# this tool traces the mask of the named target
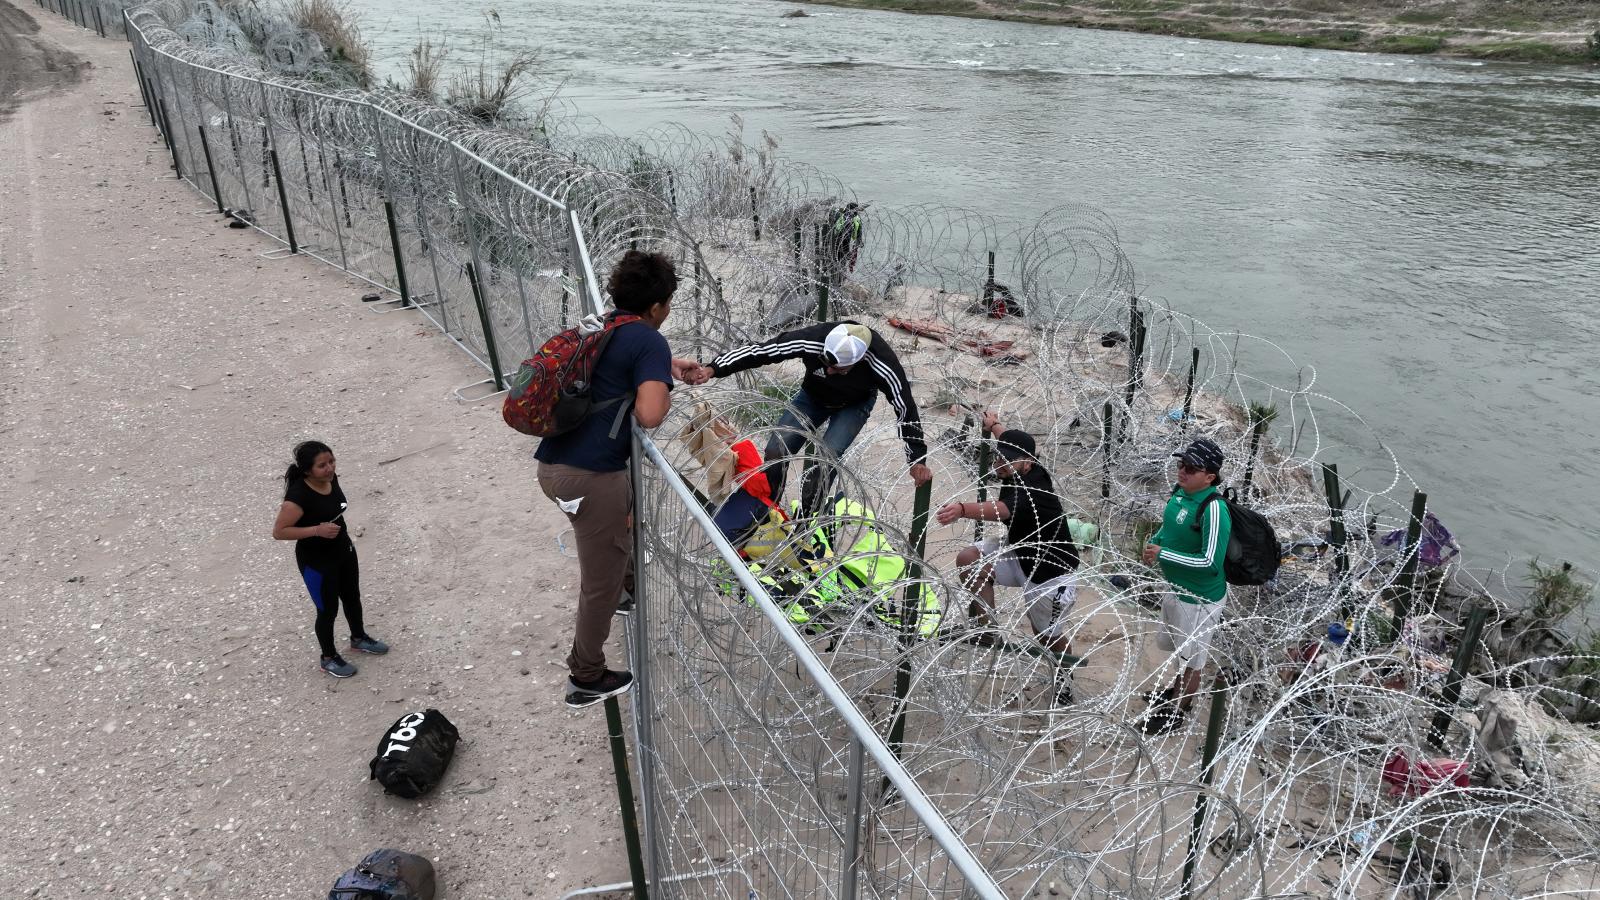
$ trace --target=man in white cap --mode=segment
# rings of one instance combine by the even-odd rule
[[[920,486],[933,477],[925,462],[927,451],[916,404],[906,374],[890,344],[868,326],[847,320],[817,324],[781,333],[773,339],[728,350],[694,372],[686,373],[684,380],[693,385],[741,371],[791,359],[802,359],[807,369],[800,389],[791,399],[766,447],[767,473],[774,499],[782,495],[785,479],[785,460],[803,446],[811,429],[822,429],[821,444],[836,457],[842,455],[863,428],[881,391],[896,411],[902,440],[906,443],[911,479]],[[818,466],[802,488],[802,504],[808,511],[816,506],[827,486],[826,467]]]

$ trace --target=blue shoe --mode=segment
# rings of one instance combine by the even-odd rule
[[[383,642],[369,636],[352,637],[350,644],[351,648],[358,651],[374,655],[386,654],[389,650],[388,645]]]
[[[339,656],[321,658],[320,666],[321,670],[334,678],[348,678],[357,674],[358,669]]]

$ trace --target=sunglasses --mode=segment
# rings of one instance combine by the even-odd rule
[[[1207,471],[1201,467],[1195,466],[1186,462],[1181,462],[1177,465],[1179,471],[1186,474],[1195,474]]]

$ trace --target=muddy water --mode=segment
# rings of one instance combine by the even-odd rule
[[[1600,73],[1589,70],[1298,50],[1014,24],[812,7],[810,19],[779,19],[792,6],[754,0],[499,0],[502,41],[543,49],[550,69],[571,74],[563,98],[619,133],[675,121],[704,132],[726,132],[731,113],[778,136],[786,154],[831,172],[873,200],[898,204],[937,202],[1027,219],[1065,201],[1084,201],[1112,215],[1146,292],[1202,318],[1213,327],[1264,336],[1316,373],[1317,388],[1356,409],[1481,559],[1537,554],[1600,569],[1600,486],[1587,465],[1600,446],[1600,320],[1592,313],[1600,270]],[[477,11],[375,0],[356,0],[387,67],[394,71],[419,33],[447,37],[468,58],[485,22]],[[1328,457],[1384,486],[1370,437],[1351,419],[1327,425]],[[1297,374],[1274,353],[1245,363],[1265,379],[1293,385]]]

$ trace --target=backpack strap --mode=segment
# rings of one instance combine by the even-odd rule
[[[1216,487],[1198,506],[1194,520],[1191,524],[1192,529],[1196,532],[1200,532],[1202,528],[1201,521],[1203,514],[1208,506],[1214,501],[1220,501],[1224,499],[1223,492],[1220,487]],[[1179,489],[1175,488],[1174,493]]]
[[[614,310],[606,315],[604,328],[598,337],[598,342],[591,359],[594,365],[598,365],[599,359],[606,349],[615,330],[623,325],[641,320],[637,315]],[[590,415],[613,405],[621,404],[608,434],[608,439],[615,439],[620,433],[635,399],[636,392],[630,391],[623,395],[591,406]],[[585,379],[592,383],[592,368]]]

